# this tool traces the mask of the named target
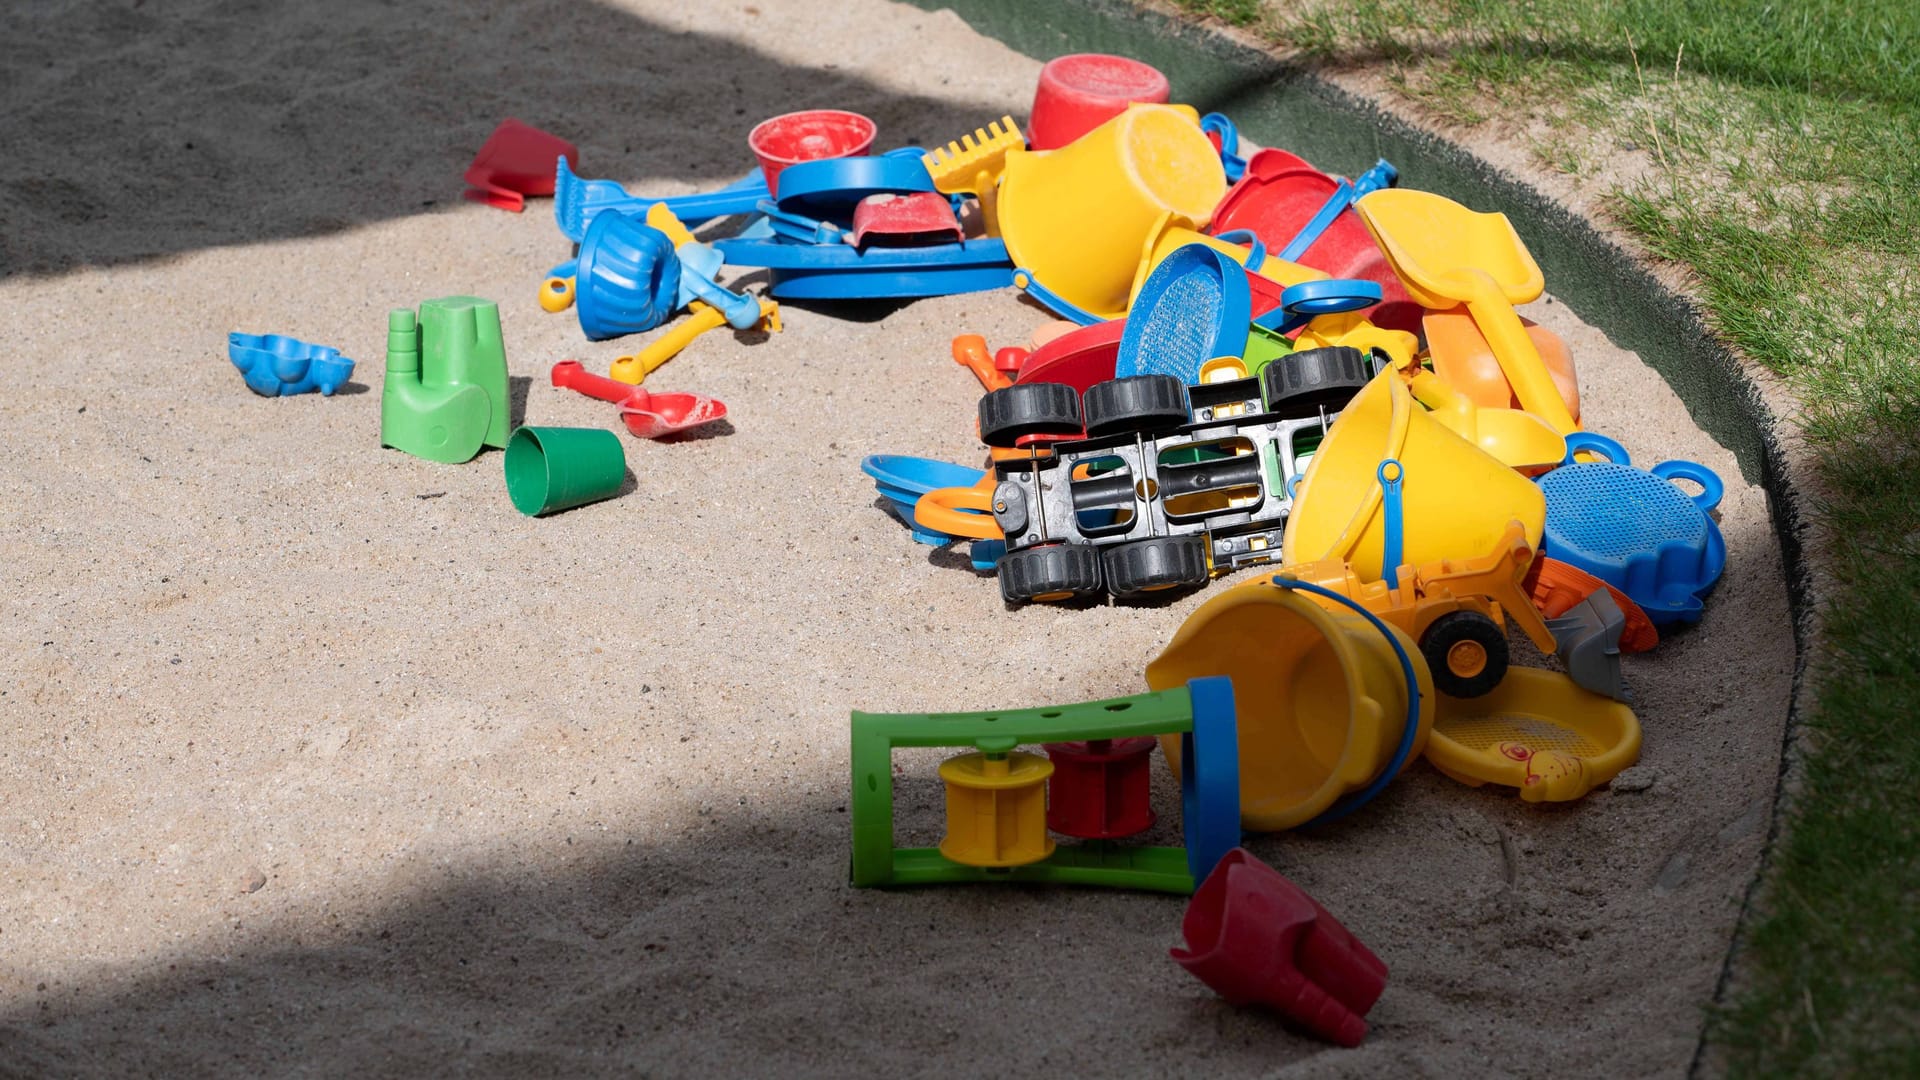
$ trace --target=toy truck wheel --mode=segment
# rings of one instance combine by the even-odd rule
[[[1009,551],[999,560],[997,568],[1003,599],[1011,605],[1029,601],[1056,602],[1097,594],[1102,586],[1100,552],[1090,544],[1054,544]]]
[[[1148,374],[1098,382],[1086,391],[1084,406],[1087,433],[1090,437],[1127,432],[1157,433],[1172,430],[1188,422],[1190,411],[1185,385],[1179,378],[1161,374]]]
[[[1008,448],[1015,446],[1019,439],[1031,435],[1047,434],[1074,435],[1083,430],[1079,397],[1074,388],[1065,384],[1037,382],[1009,386],[989,393],[981,398],[978,409],[980,438],[990,446]]]
[[[1269,411],[1300,416],[1311,416],[1322,407],[1330,413],[1340,410],[1370,379],[1365,354],[1354,347],[1337,346],[1300,351],[1280,357],[1267,365],[1261,375],[1263,392]]]
[[[1503,679],[1509,666],[1509,649],[1505,634],[1489,616],[1475,611],[1456,611],[1442,616],[1430,625],[1421,639],[1420,646],[1430,668],[1435,688],[1455,698],[1472,698],[1482,696],[1494,689]]]
[[[1197,536],[1175,536],[1149,539],[1110,548],[1103,555],[1108,590],[1115,596],[1130,596],[1178,587],[1204,584],[1210,577],[1207,540]]]

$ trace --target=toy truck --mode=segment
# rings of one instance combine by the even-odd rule
[[[1010,603],[1066,600],[1106,592],[1122,597],[1205,583],[1215,571],[1278,560],[1293,488],[1335,414],[1372,376],[1368,357],[1355,348],[1333,347],[1296,352],[1266,365],[1257,376],[1188,386],[1175,376],[1137,375],[1093,384],[1082,397],[1073,387],[1055,383],[1019,383],[985,394],[979,405],[980,437],[995,448],[1027,448],[1026,457],[999,455],[990,507],[1008,546],[997,567],[1003,597]]]

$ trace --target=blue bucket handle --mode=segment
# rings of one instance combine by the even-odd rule
[[[1024,267],[1016,267],[1012,275],[1014,284],[1060,317],[1084,326],[1093,325],[1106,321],[1095,316],[1048,289],[1037,279],[1031,270]]]
[[[1382,489],[1383,505],[1383,541],[1382,564],[1383,576],[1390,588],[1397,589],[1399,585],[1398,569],[1402,562],[1404,546],[1404,530],[1402,488],[1405,467],[1396,458],[1385,458],[1380,463],[1375,473]]]
[[[1579,452],[1586,452],[1600,455],[1607,461],[1622,465],[1631,465],[1630,456],[1623,446],[1608,437],[1589,431],[1576,431],[1565,435],[1566,453],[1561,465],[1573,465]]]
[[[1226,180],[1229,184],[1238,182],[1245,174],[1247,161],[1238,154],[1239,138],[1237,127],[1232,120],[1223,114],[1216,112],[1201,117],[1200,126],[1203,132],[1216,134],[1221,138],[1220,158]]]
[[[1248,271],[1258,272],[1266,260],[1267,254],[1264,244],[1252,229],[1233,229],[1213,235],[1215,239],[1245,245],[1249,248],[1249,253],[1245,266]]]
[[[1683,479],[1699,484],[1703,489],[1699,494],[1688,496],[1704,512],[1710,512],[1718,506],[1724,494],[1724,484],[1712,470],[1698,463],[1682,460],[1672,460],[1655,465],[1649,470],[1651,474],[1666,480]]]

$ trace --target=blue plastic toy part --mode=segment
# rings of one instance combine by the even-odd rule
[[[684,307],[696,298],[719,310],[725,317],[728,325],[737,330],[750,329],[759,323],[761,316],[759,301],[747,294],[726,289],[715,282],[714,275],[723,264],[723,257],[709,245],[694,242],[681,244],[675,252],[681,267],[676,299],[678,307]]]
[[[778,209],[813,219],[847,223],[860,200],[876,194],[909,194],[936,190],[923,160],[900,153],[889,153],[875,156],[820,159],[791,165],[780,172]]]
[[[1230,677],[1212,675],[1188,682],[1192,708],[1192,730],[1182,733],[1181,784],[1183,834],[1189,869],[1196,882],[1204,880],[1221,858],[1241,843],[1239,771],[1235,704]]]
[[[926,458],[898,455],[871,455],[862,460],[861,470],[874,480],[879,494],[888,500],[892,509],[910,527],[914,541],[932,546],[944,545],[958,537],[919,525],[914,518],[914,506],[922,495],[939,488],[973,486],[985,475],[983,470]]]
[[[1379,303],[1384,295],[1380,283],[1362,279],[1326,279],[1300,283],[1283,289],[1280,305],[1252,320],[1254,324],[1284,334],[1289,334],[1303,327],[1315,317],[1356,310]]]
[[[680,305],[681,264],[667,235],[621,213],[598,215],[589,229],[577,255],[576,308],[581,328],[589,340],[603,340],[655,328],[665,322]]]
[[[1402,496],[1402,485],[1405,470],[1397,459],[1389,458],[1381,461],[1376,473],[1383,491],[1383,540],[1382,565],[1389,588],[1399,588],[1398,572],[1404,548],[1404,526]]]
[[[730,265],[768,268],[772,272],[769,293],[779,299],[864,299],[928,297],[1003,288],[1012,284],[1012,270],[1004,243],[994,238],[908,248],[873,247],[863,251],[848,245],[810,245],[738,237],[714,242]]]
[[[1273,584],[1290,589],[1301,590],[1337,601],[1365,618],[1391,645],[1399,661],[1407,691],[1408,706],[1401,741],[1389,763],[1367,787],[1330,807],[1307,823],[1305,827],[1329,824],[1344,818],[1375,797],[1404,767],[1418,735],[1421,692],[1417,675],[1409,654],[1381,619],[1347,596],[1321,586],[1277,575],[1272,578]]]
[[[1153,270],[1135,297],[1118,347],[1115,378],[1154,373],[1172,375],[1189,384],[1198,382],[1200,366],[1212,358],[1245,355],[1251,317],[1251,291],[1243,266],[1226,253],[1200,242],[1177,248]]]
[[[229,334],[229,358],[242,375],[247,386],[256,393],[268,397],[289,396],[318,390],[323,396],[330,396],[351,377],[356,362],[341,355],[337,349],[275,334],[259,335],[234,332]]]
[[[1081,308],[1045,287],[1028,268],[1021,267],[1013,269],[1012,278],[1013,284],[1059,317],[1083,326],[1091,325],[1105,321]]]
[[[714,192],[662,198],[652,198],[630,195],[616,182],[608,180],[582,180],[572,173],[567,158],[558,159],[555,181],[555,218],[562,233],[575,242],[582,242],[593,221],[605,210],[632,216],[642,216],[654,203],[666,203],[686,227],[692,228],[716,218],[753,212],[756,202],[770,195],[762,173],[757,167],[750,174]]]
[[[1239,139],[1236,125],[1225,115],[1218,113],[1209,113],[1202,117],[1200,124],[1202,131],[1218,135],[1220,139],[1220,158],[1228,184],[1236,183],[1245,175],[1247,161],[1238,155]]]
[[[850,242],[848,232],[839,226],[802,215],[780,210],[771,200],[762,200],[756,204],[756,211],[765,217],[774,234],[783,239],[799,243],[817,244]]]
[[[1262,268],[1267,257],[1265,246],[1256,233],[1250,229],[1234,229],[1215,234],[1214,239],[1247,246],[1250,250],[1244,267],[1249,271],[1257,272]]]
[[[1568,434],[1568,462],[1538,479],[1546,499],[1546,519],[1541,554],[1577,566],[1627,594],[1656,625],[1699,620],[1703,598],[1724,571],[1726,552],[1723,536],[1709,514],[1724,496],[1724,485],[1713,471],[1690,461],[1668,461],[1646,471],[1633,467],[1624,449],[1610,439],[1587,432]],[[1692,496],[1674,484],[1674,479],[1698,483],[1703,491]],[[1603,461],[1573,461],[1581,453],[1604,457]]]
[[[1278,257],[1287,261],[1297,262],[1338,216],[1360,197],[1393,184],[1397,179],[1397,171],[1387,160],[1381,159],[1356,181],[1341,180],[1328,200],[1281,252]]]

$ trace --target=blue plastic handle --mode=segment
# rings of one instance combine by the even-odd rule
[[[1280,253],[1278,257],[1284,261],[1297,262],[1312,245],[1350,204],[1356,196],[1353,185],[1342,179],[1328,200],[1315,215]]]
[[[1215,234],[1214,239],[1245,245],[1250,249],[1245,266],[1250,271],[1258,272],[1266,260],[1267,254],[1264,244],[1252,229],[1235,229]]]
[[[1383,635],[1396,653],[1407,689],[1408,707],[1401,741],[1388,765],[1368,787],[1331,807],[1307,823],[1303,828],[1327,824],[1340,820],[1374,798],[1402,769],[1411,753],[1418,734],[1420,692],[1417,676],[1410,657],[1398,639],[1381,619],[1347,596],[1321,586],[1276,575],[1271,582],[1283,588],[1302,590],[1337,601],[1359,614]]]
[[[847,232],[837,225],[793,212],[780,210],[773,201],[764,199],[756,203],[755,209],[767,219],[773,231],[780,236],[803,243],[843,243]]]
[[[1192,727],[1182,735],[1181,787],[1182,823],[1189,871],[1198,884],[1224,856],[1241,842],[1241,825],[1237,716],[1231,678],[1218,675],[1189,680],[1188,685],[1192,710]]]
[[[1201,118],[1200,125],[1203,132],[1217,134],[1221,141],[1220,158],[1228,183],[1237,183],[1246,173],[1247,161],[1238,155],[1239,141],[1237,127],[1231,119],[1220,113],[1208,113]]]
[[[1360,309],[1380,302],[1383,296],[1382,287],[1376,282],[1359,279],[1329,279],[1299,283],[1283,290],[1280,305],[1253,320],[1256,325],[1285,334],[1301,328],[1316,317]]]
[[[1391,588],[1399,588],[1398,570],[1403,556],[1404,532],[1402,490],[1404,468],[1398,459],[1388,458],[1380,462],[1376,474],[1382,489],[1383,501],[1384,535],[1382,558],[1383,576]]]
[[[1353,199],[1356,200],[1375,191],[1394,186],[1398,177],[1397,169],[1385,159],[1378,159],[1375,164],[1353,182]]]
[[[1651,474],[1667,480],[1684,479],[1699,484],[1703,490],[1698,494],[1689,496],[1703,512],[1710,512],[1718,506],[1724,494],[1724,484],[1712,470],[1700,464],[1684,460],[1673,460],[1657,464],[1648,470]]]
[[[1087,312],[1048,289],[1026,268],[1016,267],[1012,273],[1015,285],[1060,317],[1084,326],[1097,324],[1106,321]]]
[[[1630,465],[1632,460],[1624,447],[1614,440],[1590,431],[1576,431],[1565,435],[1566,452],[1562,465],[1574,464],[1578,453],[1584,452],[1598,455],[1615,464]]]

